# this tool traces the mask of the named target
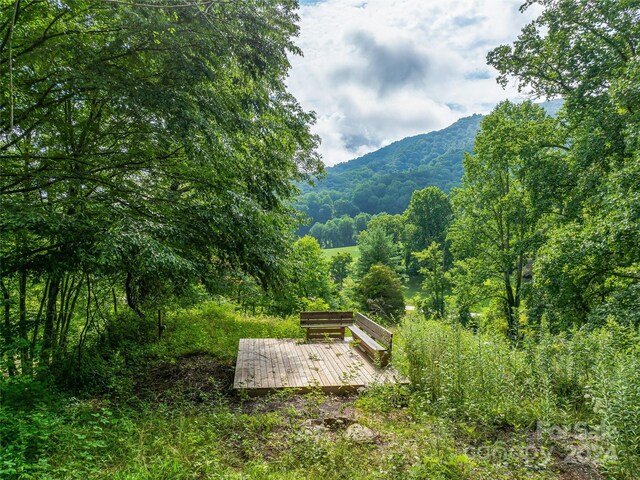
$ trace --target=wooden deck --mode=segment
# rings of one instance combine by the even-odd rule
[[[250,394],[263,394],[273,390],[288,388],[294,388],[306,391],[317,388],[327,393],[337,393],[354,391],[360,388],[383,383],[406,383],[392,367],[378,368],[356,349],[350,346],[349,340],[319,341],[304,343],[302,339],[240,339],[234,382],[234,389],[244,390]]]

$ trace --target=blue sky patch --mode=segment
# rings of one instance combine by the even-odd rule
[[[487,70],[474,70],[476,71],[469,72],[465,74],[464,78],[468,80],[484,80],[491,79],[492,77],[491,73]]]

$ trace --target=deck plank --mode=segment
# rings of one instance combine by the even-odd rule
[[[245,359],[245,351],[247,350],[242,348],[242,344],[244,339],[241,339],[239,343],[238,354],[236,365],[236,369],[234,375],[234,384],[243,384],[244,375],[246,371],[243,367],[244,357]]]
[[[349,343],[348,351],[346,353],[349,363],[354,382],[361,383],[366,386],[371,383],[373,377],[370,370],[370,364],[360,351]]]
[[[268,342],[268,358],[270,359],[273,378],[274,383],[276,388],[280,388],[283,387],[282,374],[279,360],[281,355],[279,353],[279,349],[277,349],[275,343],[275,339],[270,339],[270,342]]]
[[[320,346],[321,353],[326,359],[331,370],[336,385],[344,386],[348,386],[348,372],[343,363],[338,360],[343,355],[344,355],[342,350],[344,342],[334,345],[333,342],[330,344],[325,344]]]
[[[339,388],[342,387],[341,374],[339,370],[336,366],[331,357],[331,355],[335,355],[335,351],[331,347],[331,343],[325,342],[320,344],[316,345],[316,350],[318,354],[322,359],[324,367],[329,377],[331,384]],[[333,350],[330,352],[329,350]]]
[[[310,387],[315,387],[320,386],[324,383],[322,378],[319,372],[319,368],[314,360],[312,360],[313,355],[312,348],[309,347],[313,344],[306,343],[299,345],[300,351],[300,357],[303,363],[303,367],[308,379],[308,383]]]
[[[279,373],[277,362],[277,356],[273,350],[272,345],[272,339],[269,339],[270,341],[266,343],[265,347],[267,363],[269,369],[269,373],[271,378],[272,388],[280,388]]]
[[[287,348],[286,339],[280,341],[282,342],[281,346],[284,350],[285,354],[288,358],[292,368],[291,379],[291,387],[303,387],[307,384],[307,380],[306,376],[302,367],[302,363],[298,357],[298,348]]]
[[[265,342],[255,341],[255,343],[257,354],[257,359],[259,363],[260,367],[259,366],[261,377],[256,377],[256,384],[264,388],[272,388],[275,386],[271,379],[270,370],[267,364],[268,361]]]
[[[318,386],[327,385],[333,385],[334,383],[326,369],[323,359],[317,350],[317,343],[308,343],[307,346],[308,358],[312,364],[311,369],[317,374],[319,382]]]
[[[298,339],[240,339],[234,381],[234,388],[256,393],[261,393],[283,388],[298,388],[307,389],[319,387],[324,391],[335,393],[352,390],[378,383],[408,383],[400,378],[392,366],[381,370],[366,359],[362,353],[351,347],[347,341],[337,340],[330,342],[321,341],[317,342],[303,343]]]
[[[295,350],[297,361],[299,365],[299,376],[301,383],[302,381],[301,387],[307,387],[313,383],[313,378],[311,374],[308,370],[304,358],[304,352],[301,344],[297,344]]]
[[[280,340],[276,339],[273,343],[273,347],[275,352],[276,352],[277,362],[279,369],[279,384],[283,387],[290,387],[290,368],[288,368],[288,361],[285,348],[283,350]]]
[[[289,353],[286,349],[282,348],[281,341],[279,338],[276,342],[276,348],[278,352],[280,352],[279,358],[279,362],[281,365],[281,382],[284,387],[291,387],[293,382],[293,370],[290,364]]]

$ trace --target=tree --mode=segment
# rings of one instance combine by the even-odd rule
[[[522,298],[522,275],[524,266],[534,258],[536,250],[543,240],[543,233],[537,226],[541,213],[533,199],[538,192],[537,181],[544,178],[535,172],[557,158],[559,148],[549,147],[556,133],[556,121],[545,115],[543,108],[528,102],[517,105],[503,101],[482,121],[482,128],[476,139],[475,154],[466,156],[464,161],[465,171],[462,187],[455,191],[453,201],[456,214],[448,234],[456,258],[465,260],[469,274],[474,276],[476,285],[482,285],[487,296],[501,299],[504,317],[507,321],[510,338],[517,339],[519,332],[519,310]]]
[[[401,240],[404,227],[404,220],[401,214],[392,215],[387,213],[379,213],[371,217],[366,228],[376,229],[380,229],[390,236],[392,240],[395,244],[399,244]]]
[[[305,298],[309,299],[320,298],[330,301],[329,274],[329,267],[324,255],[316,239],[309,236],[305,236],[294,243],[291,261],[290,281],[294,291],[299,298]]]
[[[284,85],[290,54],[300,53],[290,39],[298,32],[292,2],[213,2],[204,10],[197,4],[149,6],[92,0],[70,2],[4,2],[0,27],[0,82],[9,88],[0,89],[0,156],[2,165],[0,204],[1,270],[3,281],[5,350],[17,330],[22,345],[42,345],[40,365],[45,367],[53,356],[65,351],[69,331],[85,331],[105,314],[105,301],[117,289],[124,293],[129,307],[143,317],[145,310],[183,293],[190,284],[201,283],[236,268],[256,278],[264,286],[281,284],[295,216],[288,204],[296,189],[293,182],[305,180],[320,169],[316,138],[308,132],[314,116],[304,113]],[[80,305],[85,313],[84,325],[70,326]]]
[[[339,218],[334,218],[328,221],[325,226],[325,234],[330,241],[332,247],[336,247],[353,246],[354,227],[354,223],[353,219],[347,216],[343,216]]]
[[[353,191],[352,202],[356,208],[365,213],[372,214],[376,213],[379,203],[379,198],[376,194],[380,191],[374,186],[363,183],[359,183]]]
[[[332,218],[334,213],[333,206],[333,202],[330,196],[325,192],[320,193],[312,192],[304,195],[301,201],[307,208],[308,215],[311,219],[311,221],[316,222],[325,223]]]
[[[421,307],[425,315],[444,318],[446,313],[445,296],[450,290],[452,286],[450,276],[445,270],[446,256],[445,252],[440,244],[433,242],[427,249],[413,254],[420,266],[419,272],[424,278],[422,285],[422,291],[424,298],[421,303]]]
[[[408,207],[404,214],[404,223],[403,242],[405,250],[405,266],[412,271],[417,270],[416,257],[412,256],[412,252],[419,252],[429,248],[433,242],[440,244],[447,250],[445,241],[447,231],[453,215],[452,207],[449,197],[437,187],[429,187],[414,192]]]
[[[328,263],[316,239],[310,236],[306,236],[295,241],[286,265],[286,276],[283,284],[269,292],[271,299],[269,310],[275,313],[289,315],[295,312],[305,309],[307,304],[320,302],[329,303],[331,299],[331,290]]]
[[[351,216],[356,216],[359,212],[358,208],[350,201],[344,198],[340,198],[334,202],[335,215],[339,217],[344,215]]]
[[[384,227],[374,225],[359,235],[357,243],[360,253],[356,266],[356,272],[357,276],[362,277],[368,272],[372,265],[381,264],[389,267],[397,272],[402,272],[402,262],[400,246],[393,241],[393,237],[385,232]]]
[[[324,224],[318,222],[313,224],[313,225],[309,231],[308,234],[313,237],[319,242],[322,247],[327,248],[331,245],[327,242],[326,235],[326,228]]]
[[[330,259],[329,271],[334,282],[338,284],[341,291],[343,287],[343,282],[347,277],[349,273],[349,268],[353,261],[352,255],[348,252],[339,252]]]
[[[549,241],[534,268],[539,305],[538,314],[544,313],[557,325],[585,324],[596,311],[608,310],[607,306],[623,297],[632,298],[640,287],[640,248],[635,240],[640,230],[637,208],[639,142],[638,135],[640,130],[638,93],[640,71],[637,53],[640,47],[640,9],[635,1],[533,0],[526,3],[523,9],[537,3],[545,8],[539,18],[524,28],[513,46],[503,45],[491,52],[487,60],[500,71],[499,81],[504,85],[514,76],[520,89],[537,96],[555,97],[562,96],[565,104],[562,120],[570,133],[564,176],[552,171],[546,174],[553,188],[552,195],[560,200],[561,206],[548,221],[550,225]],[[633,316],[633,308],[619,318]]]
[[[402,291],[402,285],[399,276],[391,269],[384,265],[373,265],[365,276],[360,281],[355,290],[356,299],[362,308],[370,314],[382,317],[391,323],[398,323],[400,319],[404,314],[405,307]]]
[[[361,212],[354,217],[354,221],[355,235],[357,235],[361,232],[367,229],[368,223],[371,219],[371,215]]]
[[[325,246],[329,248],[337,247],[339,244],[339,234],[337,222],[329,221],[325,224],[324,231]]]

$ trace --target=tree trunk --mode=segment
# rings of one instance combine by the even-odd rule
[[[81,332],[78,343],[77,348],[77,367],[80,371],[82,360],[81,352],[91,321],[91,281],[90,276],[88,273],[86,276],[87,292],[86,309],[85,323]]]
[[[69,328],[78,298],[79,297],[83,282],[83,278],[80,278],[77,284],[72,283],[72,288],[69,289],[68,296],[66,303],[65,312],[59,337],[59,345],[61,354],[64,353],[66,347]]]
[[[58,294],[60,299],[59,306],[56,311],[56,319],[52,337],[52,347],[54,358],[57,353],[57,341],[60,337],[60,333],[62,326],[63,319],[65,318],[66,307],[66,303],[71,275],[67,274],[63,276]]]
[[[133,279],[132,275],[129,271],[125,283],[125,288],[127,303],[130,308],[135,312],[136,312],[141,319],[144,319],[144,313],[140,310],[134,290],[132,283]]]
[[[5,344],[6,354],[6,363],[9,376],[14,376],[16,373],[16,368],[12,354],[8,347],[11,345],[12,341],[10,294],[8,289],[2,279],[0,279],[0,285],[3,294],[4,310],[4,322],[2,330],[2,333]]]
[[[39,332],[40,323],[42,315],[45,305],[47,301],[50,282],[50,278],[46,280],[38,313],[34,323],[29,355],[31,364],[33,364]]]
[[[116,316],[117,318],[118,312],[117,298],[116,296],[115,287],[112,287],[113,306],[114,310],[114,316]]]
[[[162,340],[163,333],[166,327],[163,323],[162,318],[162,310],[158,309],[157,315],[157,319],[158,325],[157,323],[158,329],[158,340]]]
[[[54,334],[54,324],[56,320],[56,308],[59,292],[61,280],[59,274],[54,274],[54,275],[50,282],[48,294],[43,333],[43,344],[40,358],[43,366],[49,365],[53,346],[55,341]]]
[[[518,304],[517,298],[514,294],[511,284],[509,272],[504,272],[505,294],[506,292],[505,301],[505,312],[508,324],[508,334],[512,341],[516,341],[518,339],[519,331],[519,321],[517,308]]]
[[[29,356],[29,344],[27,330],[26,294],[27,278],[27,273],[25,269],[20,273],[19,286],[19,318],[18,331],[21,342],[20,353],[20,360],[21,370],[23,374],[31,374],[31,362]]]

